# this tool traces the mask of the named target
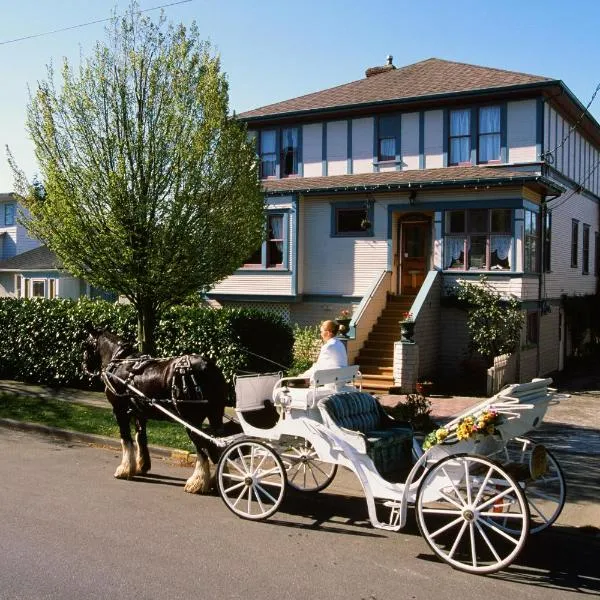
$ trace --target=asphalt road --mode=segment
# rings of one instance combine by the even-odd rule
[[[139,600],[187,598],[216,599],[305,600],[313,598],[371,600],[453,598],[464,600],[506,598],[555,599],[600,593],[600,539],[560,525],[532,538],[514,564],[506,571],[483,578],[455,571],[435,559],[418,532],[411,514],[407,528],[397,533],[374,530],[367,521],[364,499],[322,493],[307,498],[290,495],[274,517],[259,524],[242,520],[231,513],[217,496],[194,496],[183,493],[183,485],[190,469],[155,460],[152,476],[127,482],[112,479],[119,453],[0,428],[0,598],[6,600],[135,598]]]

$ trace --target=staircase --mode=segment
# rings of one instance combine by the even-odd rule
[[[378,394],[387,393],[390,387],[394,387],[393,370],[393,362],[394,342],[400,341],[400,323],[404,314],[409,311],[415,298],[414,295],[393,296],[389,295],[386,306],[369,335],[364,345],[360,350],[355,362],[359,366],[363,376],[362,383],[363,390]]]

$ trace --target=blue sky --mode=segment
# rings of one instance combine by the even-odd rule
[[[386,55],[392,54],[397,67],[434,57],[547,76],[563,80],[585,106],[600,81],[600,2],[589,0],[529,0],[493,2],[462,0],[390,0],[381,3],[350,0],[305,0],[294,2],[266,0],[194,0],[165,8],[166,17],[175,22],[197,22],[203,38],[210,40],[221,56],[222,66],[230,81],[230,107],[237,112],[360,79],[367,67],[384,64]],[[79,0],[0,0],[0,192],[11,191],[13,181],[6,159],[5,146],[9,146],[19,165],[30,178],[37,172],[31,143],[25,129],[27,89],[46,77],[45,64],[60,64],[65,56],[76,65],[81,53],[87,56],[96,40],[105,38],[103,23],[10,43],[14,39],[73,26],[110,17],[113,8],[122,13],[129,6],[129,0],[100,0],[90,3]],[[176,0],[138,0],[142,11]],[[590,110],[600,122],[600,93]],[[148,13],[157,17],[158,10]]]

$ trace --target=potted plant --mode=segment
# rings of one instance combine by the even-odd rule
[[[412,313],[406,311],[400,321],[401,335],[401,342],[408,343],[414,343],[414,328],[415,324]]]
[[[343,308],[338,315],[335,320],[339,326],[339,330],[340,334],[346,337],[348,336],[350,321],[351,323],[351,314],[349,310]]]
[[[430,395],[433,388],[433,381],[426,379],[421,379],[415,384],[415,388],[418,393],[425,397]]]

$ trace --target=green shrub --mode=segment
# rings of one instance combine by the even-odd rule
[[[57,299],[51,300],[2,298],[0,302],[0,377],[53,385],[81,385],[88,382],[82,371],[82,343],[86,336],[85,328],[86,322],[98,327],[106,327],[118,335],[135,342],[136,316],[131,305],[110,303],[102,300],[81,299],[77,301]],[[195,352],[215,360],[230,382],[234,374],[245,371],[261,372],[282,369],[291,363],[293,338],[291,328],[280,318],[272,314],[249,309],[231,309],[213,310],[204,305],[194,304],[174,307],[163,315],[157,330],[157,356],[172,356]],[[282,367],[275,367],[269,360],[277,362]]]
[[[293,331],[294,340],[293,347],[293,362],[288,374],[291,376],[297,375],[305,371],[314,363],[318,356],[321,344],[320,331],[319,325],[301,327],[297,324],[294,324]]]

